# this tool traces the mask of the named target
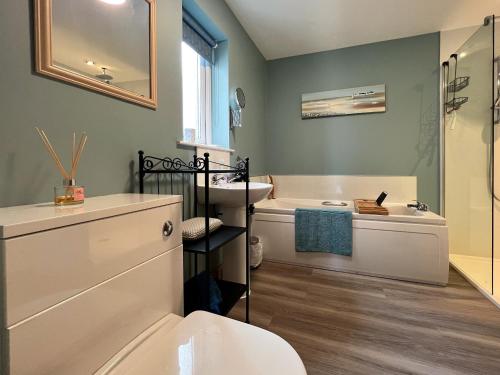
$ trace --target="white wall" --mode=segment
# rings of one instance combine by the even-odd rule
[[[458,50],[464,43],[481,25],[474,26],[467,27],[451,30],[445,30],[440,32],[440,61],[441,63],[449,59],[450,55]]]
[[[376,199],[383,190],[389,193],[385,202],[394,203],[409,203],[417,199],[417,176],[394,176],[344,175],[272,175],[274,186],[274,197],[279,198],[314,199],[335,200]]]

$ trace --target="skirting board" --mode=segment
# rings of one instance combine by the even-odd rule
[[[426,282],[419,280],[408,278],[404,279],[375,273],[365,272],[347,269],[348,268],[324,267],[315,265],[311,265],[295,262],[285,261],[273,259],[264,259],[265,263],[266,262],[289,265],[322,270],[330,271],[362,276],[379,278],[383,279],[399,281],[404,282],[408,282],[425,285],[429,285],[441,287],[446,287],[446,284]]]

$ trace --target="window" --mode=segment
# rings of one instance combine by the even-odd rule
[[[212,144],[212,69],[214,62],[214,50],[217,44],[211,36],[187,11],[183,9],[183,27],[182,60],[183,100],[183,141],[205,144]]]
[[[182,69],[183,91],[183,133],[184,141],[206,144],[211,144],[211,77],[212,73],[211,64],[200,55],[187,43],[183,41],[182,46]]]

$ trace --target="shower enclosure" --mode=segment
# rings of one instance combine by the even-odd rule
[[[500,231],[495,229],[500,225],[500,171],[496,174],[495,165],[500,166],[500,147],[495,154],[495,146],[499,131],[497,123],[498,113],[495,104],[499,96],[499,78],[496,57],[500,54],[495,49],[495,16],[485,18],[484,23],[442,66],[443,86],[443,171],[443,210],[449,226],[450,263],[488,297],[495,302],[500,303]]]

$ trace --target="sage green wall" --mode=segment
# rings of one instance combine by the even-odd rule
[[[0,1],[0,115],[0,206],[6,206],[48,201],[53,197],[52,189],[61,179],[34,130],[34,125],[46,129],[50,139],[68,161],[72,131],[86,131],[89,139],[78,176],[78,182],[87,186],[87,195],[97,195],[136,191],[137,150],[141,148],[152,154],[188,157],[192,151],[178,149],[175,142],[182,137],[181,31],[182,9],[181,0],[158,1],[158,109],[155,111],[38,75],[33,71],[32,0]],[[249,106],[245,119],[246,127],[235,134],[231,144],[244,156],[250,156],[254,174],[263,171],[263,147],[257,142],[262,139],[264,104],[265,61],[222,0],[200,1],[200,5],[227,35],[230,45],[230,87],[240,86],[246,89]]]
[[[270,174],[321,174],[414,175],[418,177],[418,198],[430,204],[433,210],[439,211],[439,154],[438,150],[439,122],[439,33],[419,36],[276,60],[268,62],[268,79],[266,109],[267,167]],[[355,115],[301,121],[301,94],[336,89],[371,85],[386,84],[387,113]]]
[[[242,115],[243,127],[230,131],[230,146],[238,151],[235,155],[251,155],[250,165],[252,176],[264,173],[266,169],[266,163],[264,150],[266,133],[265,122],[265,110],[266,72],[267,66],[266,61],[255,45],[224,1],[216,0],[195,0],[198,5],[228,39],[229,55],[229,83],[230,103],[235,102],[232,94],[237,87],[241,87],[245,91],[246,105]]]
[[[246,92],[247,106],[243,114],[244,127],[230,133],[230,145],[242,156],[250,156],[252,173],[387,174],[417,175],[419,179],[419,198],[429,202],[436,210],[438,199],[438,73],[439,45],[438,34],[434,34],[266,62],[223,0],[196,0],[199,7],[212,20],[228,39],[229,59],[229,91],[241,86]],[[72,131],[86,131],[89,136],[88,146],[82,160],[78,181],[86,186],[89,195],[136,191],[136,152],[140,147],[152,154],[188,157],[193,151],[177,149],[176,142],[182,135],[181,71],[180,58],[181,24],[181,0],[158,1],[158,84],[159,108],[155,111],[38,75],[33,72],[32,0],[0,2],[0,194],[0,206],[46,201],[52,198],[52,187],[61,181],[33,128],[37,125],[45,129],[67,161]],[[373,84],[387,83],[388,113],[363,115],[304,121],[300,120],[300,97],[302,93]]]

